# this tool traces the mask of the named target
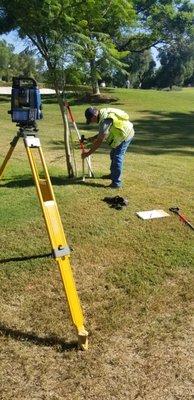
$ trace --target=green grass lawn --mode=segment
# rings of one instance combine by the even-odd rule
[[[96,178],[81,183],[81,179],[69,180],[67,175],[63,141],[63,128],[57,104],[44,104],[44,118],[39,124],[41,142],[52,182],[68,243],[73,248],[71,263],[85,318],[85,325],[89,333],[89,352],[78,352],[76,346],[76,333],[72,325],[56,262],[49,258],[32,258],[50,252],[50,246],[22,140],[18,144],[8,164],[0,186],[1,253],[0,268],[1,289],[0,294],[1,306],[0,321],[1,371],[2,383],[0,391],[2,400],[106,400],[153,400],[193,400],[192,364],[193,360],[194,297],[193,293],[194,281],[194,232],[173,214],[166,218],[146,221],[137,218],[136,211],[159,209],[168,211],[170,206],[178,206],[194,225],[194,149],[194,89],[190,88],[175,92],[115,89],[108,90],[119,99],[113,106],[124,109],[129,113],[136,132],[135,139],[126,156],[123,175],[124,186],[118,194],[128,199],[129,203],[122,211],[115,210],[102,201],[105,196],[113,196],[117,194],[107,187],[110,181],[101,179],[101,175],[109,173],[109,149],[103,145],[91,159]],[[4,159],[16,130],[7,112],[10,106],[8,102],[0,102],[1,127],[0,132],[0,165]],[[72,110],[81,133],[89,136],[96,133],[96,126],[85,126],[84,111],[88,104],[72,105]],[[79,148],[75,142],[75,154],[78,171],[81,178],[81,161]],[[77,137],[73,131],[74,142]]]

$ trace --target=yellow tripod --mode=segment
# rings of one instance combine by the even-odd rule
[[[29,161],[36,188],[46,225],[47,230],[52,249],[52,253],[58,264],[66,295],[72,319],[78,334],[78,344],[81,349],[87,350],[88,346],[88,334],[84,327],[84,320],[71,268],[69,259],[70,255],[70,250],[67,244],[60,216],[54,194],[52,186],[47,168],[41,147],[40,140],[37,134],[37,127],[20,127],[19,131],[10,144],[10,148],[0,168],[0,178],[2,177],[5,167],[13,152],[20,137],[22,138],[25,146]],[[44,178],[40,178],[36,162],[36,158],[39,158],[44,172]]]

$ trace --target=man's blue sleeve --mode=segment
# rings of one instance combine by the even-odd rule
[[[99,134],[108,134],[109,130],[113,123],[113,119],[111,118],[107,118],[105,119],[100,123],[99,128]]]

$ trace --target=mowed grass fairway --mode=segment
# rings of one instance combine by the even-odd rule
[[[108,188],[109,181],[101,179],[101,175],[109,173],[109,149],[104,145],[92,158],[95,178],[86,180],[85,184],[79,179],[71,180],[67,179],[63,140],[63,130],[58,105],[44,103],[44,120],[39,123],[41,143],[51,178],[68,243],[72,247],[71,264],[85,318],[85,325],[89,333],[89,352],[78,351],[76,346],[77,334],[72,324],[56,261],[50,258],[34,259],[30,257],[50,253],[50,246],[22,139],[18,144],[8,164],[0,186],[1,253],[0,268],[0,304],[0,352],[1,400],[185,400],[194,399],[193,367],[194,363],[194,232],[173,214],[166,218],[147,221],[139,220],[135,213],[142,210],[162,209],[168,212],[169,207],[177,205],[194,225],[194,89],[172,92],[115,89],[109,92],[119,98],[113,106],[129,111],[136,133],[135,139],[126,156],[123,175],[124,186],[119,193]],[[9,150],[9,144],[17,130],[7,113],[11,103],[0,102],[0,164]],[[72,106],[72,110],[81,133],[89,136],[96,133],[96,126],[86,127],[83,113],[88,104]],[[106,196],[113,196],[117,194],[128,199],[130,204],[121,211],[110,208],[102,199]],[[75,152],[80,177],[81,173],[80,152],[78,146]]]

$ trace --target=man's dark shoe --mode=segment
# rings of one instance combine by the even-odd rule
[[[102,175],[101,178],[104,179],[111,179],[111,174],[106,174],[108,175]]]
[[[122,187],[113,183],[111,183],[111,184],[106,187],[108,187],[114,189],[119,189]]]

